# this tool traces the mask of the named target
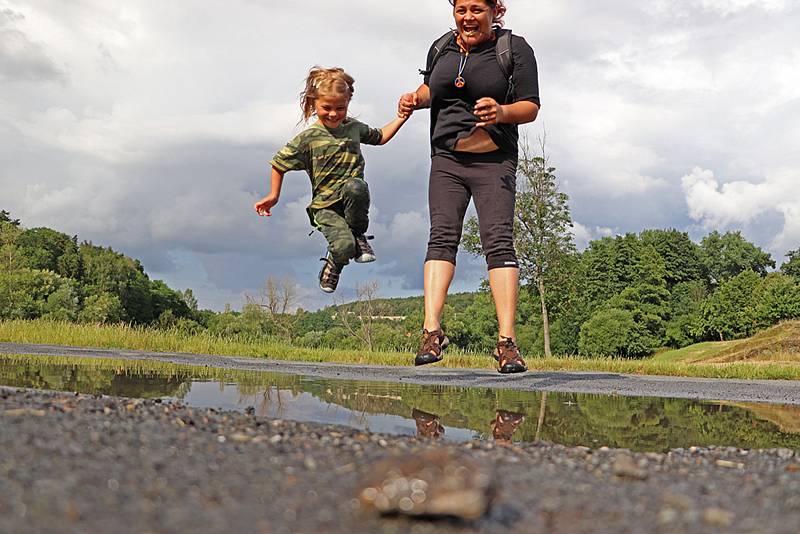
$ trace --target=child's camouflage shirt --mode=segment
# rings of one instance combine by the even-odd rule
[[[360,143],[375,145],[379,144],[382,138],[382,132],[356,120],[348,118],[336,129],[330,130],[319,124],[315,124],[300,133],[278,152],[270,162],[273,167],[280,171],[306,170],[311,180],[313,199],[307,209],[312,225],[314,225],[313,211],[330,206],[341,199],[341,187],[352,178],[364,178],[365,162],[360,149]]]

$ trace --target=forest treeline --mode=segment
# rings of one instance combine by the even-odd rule
[[[778,269],[772,256],[744,238],[740,232],[711,232],[696,243],[686,233],[672,229],[654,229],[594,240],[582,252],[569,252],[558,265],[558,284],[549,284],[545,299],[549,317],[550,343],[554,353],[632,357],[646,356],[661,347],[682,347],[699,341],[740,339],[783,320],[800,318],[800,250],[791,251]],[[253,340],[269,338],[310,347],[400,350],[414,350],[419,341],[422,313],[422,297],[380,299],[377,285],[360,287],[358,300],[310,312],[295,308],[296,286],[292,280],[268,279],[262,294],[251,297],[242,310],[200,310],[191,289],[176,290],[159,280],[151,280],[138,260],[48,228],[26,228],[6,211],[0,211],[0,319],[45,319],[91,323],[127,323],[196,332],[203,330],[222,336]],[[451,295],[445,309],[443,325],[453,344],[467,350],[488,351],[494,346],[497,326],[491,294],[484,288],[474,293]],[[520,291],[518,341],[530,356],[543,351],[542,305],[537,285],[528,283]]]

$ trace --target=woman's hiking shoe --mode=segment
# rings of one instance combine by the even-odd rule
[[[507,337],[497,343],[497,347],[493,355],[498,362],[498,371],[501,373],[518,373],[527,371],[527,367],[520,354],[519,349],[513,339]]]
[[[519,426],[521,425],[525,418],[523,414],[502,410],[497,410],[495,420],[491,422],[492,434],[494,439],[500,441],[511,441],[513,435]]]
[[[418,437],[429,438],[439,438],[445,433],[445,429],[440,421],[439,416],[414,408],[412,411],[412,417],[415,421]]]
[[[343,266],[338,264],[334,261],[329,253],[326,258],[321,258],[319,259],[325,262],[319,273],[319,283],[321,291],[328,293],[333,293],[337,287]]]
[[[355,237],[355,241],[356,249],[354,261],[358,263],[366,263],[375,261],[376,257],[374,251],[367,240],[374,239],[374,236],[361,234],[356,236]]]
[[[416,366],[424,365],[437,362],[442,360],[442,352],[449,344],[449,340],[440,328],[433,331],[423,330],[423,337],[421,347],[417,353],[414,361]]]

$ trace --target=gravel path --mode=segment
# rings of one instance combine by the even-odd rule
[[[788,450],[688,449],[665,453],[632,453],[624,450],[573,448],[543,443],[517,445],[491,441],[475,441],[457,445],[431,440],[373,434],[348,428],[265,419],[251,414],[192,409],[173,403],[0,388],[0,532],[129,532],[133,533],[280,532],[503,532],[756,532],[795,533],[800,530],[800,455]],[[478,520],[420,520],[402,516],[382,517],[358,504],[360,482],[377,460],[394,455],[433,449],[462,455],[484,467],[494,480],[499,493],[489,512]]]
[[[98,349],[11,343],[0,343],[0,353],[56,355],[152,360],[194,365],[275,372],[325,378],[396,382],[467,387],[483,387],[577,393],[610,394],[630,396],[649,396],[712,400],[790,404],[800,404],[800,381],[780,380],[730,380],[615,374],[616,373],[532,371],[517,375],[505,376],[489,370],[473,370],[436,367],[403,367],[369,366],[279,361],[245,358],[177,353],[157,353],[128,350]]]

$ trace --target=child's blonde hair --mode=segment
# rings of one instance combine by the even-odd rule
[[[310,70],[305,82],[305,87],[301,95],[301,107],[303,120],[306,121],[314,114],[314,109],[315,101],[321,96],[347,96],[348,100],[354,95],[354,79],[342,69],[337,67],[333,68],[324,68],[316,66]]]

